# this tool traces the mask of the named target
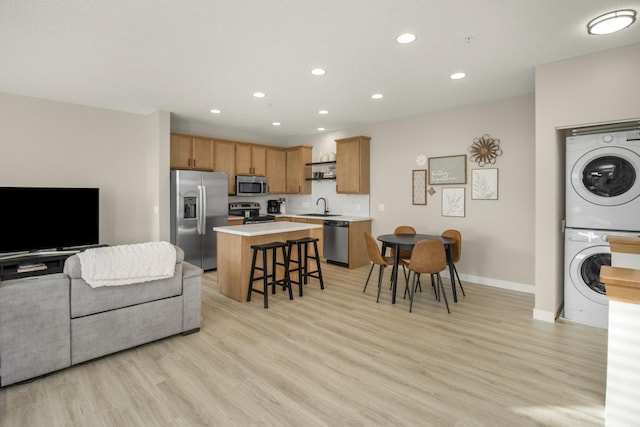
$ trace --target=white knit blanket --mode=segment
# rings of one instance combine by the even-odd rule
[[[81,266],[81,277],[93,288],[104,286],[115,286],[131,284],[169,278],[174,275],[176,262],[176,251],[174,246],[167,242],[150,242],[146,243],[88,249],[78,254]]]

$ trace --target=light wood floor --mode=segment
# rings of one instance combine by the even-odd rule
[[[442,303],[435,302],[430,285],[416,296],[413,313],[408,313],[408,299],[391,306],[389,288],[384,285],[380,304],[375,303],[375,282],[362,294],[368,267],[352,271],[323,263],[326,289],[321,292],[315,281],[305,287],[305,296],[289,301],[282,293],[271,299],[269,310],[263,310],[261,296],[256,293],[251,303],[239,303],[218,294],[215,272],[205,274],[203,294],[203,329],[197,334],[173,337],[73,367],[33,381],[0,389],[0,426],[277,426],[400,425],[439,426],[604,426],[606,331],[569,323],[549,324],[532,320],[533,295],[469,284],[465,285],[466,294],[448,315]]]

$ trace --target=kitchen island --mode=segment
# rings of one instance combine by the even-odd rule
[[[282,221],[231,226],[216,227],[218,252],[217,257],[217,274],[220,293],[241,302],[246,302],[252,259],[252,245],[277,241],[284,242],[291,239],[296,239],[311,236],[312,230],[322,228],[322,225],[305,223]],[[279,278],[283,275],[283,271],[279,271]],[[261,260],[257,259],[259,264],[261,266]]]

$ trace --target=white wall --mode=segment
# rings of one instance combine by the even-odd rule
[[[153,240],[162,236],[159,217],[154,212],[154,206],[166,203],[164,192],[159,186],[158,177],[168,170],[168,114],[155,113],[147,117],[138,115],[0,93],[0,128],[3,134],[0,149],[0,186],[100,187],[100,242],[106,244],[132,243]],[[164,146],[157,146],[159,134],[166,131]],[[73,206],[60,206],[68,211],[73,215]]]
[[[459,229],[463,236],[463,255],[458,269],[466,277],[476,282],[533,292],[534,270],[534,95],[526,95],[517,97],[381,123],[360,128],[289,140],[288,145],[306,144],[314,146],[314,156],[324,151],[335,151],[335,139],[358,135],[371,136],[371,177],[370,214],[373,218],[373,234],[391,233],[395,227],[402,224],[412,225],[420,232],[439,233],[449,228]],[[441,212],[442,186],[434,186],[436,194],[428,197],[427,206],[412,205],[412,169],[425,169],[416,165],[416,157],[421,154],[431,157],[466,154],[474,139],[486,133],[500,139],[504,154],[498,158],[495,167],[499,168],[499,199],[495,201],[471,200],[471,169],[478,168],[477,163],[467,162],[467,184],[460,186],[466,188],[466,213],[464,218],[442,217]],[[385,208],[384,212],[379,210],[381,203]]]
[[[640,97],[638,93],[638,81],[640,73],[640,44],[625,47],[536,67],[536,77],[535,112],[536,116],[535,221],[536,236],[535,251],[535,274],[536,296],[534,317],[542,320],[553,321],[561,307],[563,299],[563,236],[561,230],[561,221],[564,216],[564,142],[561,129],[604,123],[640,119]]]

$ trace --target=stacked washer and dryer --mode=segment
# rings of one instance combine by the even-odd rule
[[[611,255],[606,236],[640,236],[640,130],[572,136],[566,139],[566,203],[564,317],[569,320],[602,328],[608,328],[608,303],[605,286],[599,279],[601,265],[611,265]]]

